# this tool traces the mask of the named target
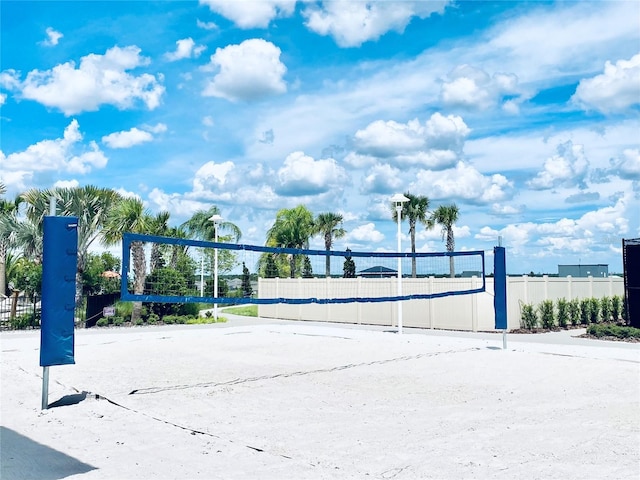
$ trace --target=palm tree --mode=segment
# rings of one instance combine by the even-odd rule
[[[92,243],[99,237],[107,215],[113,205],[120,197],[118,193],[111,189],[101,188],[89,185],[84,187],[66,188],[59,188],[44,190],[31,189],[20,196],[26,205],[26,215],[33,225],[41,226],[45,215],[49,215],[49,202],[51,197],[55,198],[59,215],[66,216],[74,216],[78,218],[78,231],[76,286],[76,305],[80,302],[82,295],[82,281],[87,253]]]
[[[200,240],[211,241],[215,240],[217,235],[218,242],[238,242],[242,235],[240,228],[232,222],[225,221],[219,222],[214,222],[209,219],[215,215],[220,216],[220,209],[214,205],[206,210],[200,210],[194,213],[191,218],[180,226],[186,233],[187,237]],[[231,250],[223,250],[219,252],[218,263],[218,270],[222,273],[232,270],[236,263],[236,256]],[[214,257],[209,249],[206,255],[210,273],[214,269]],[[201,270],[204,270],[204,265],[205,251],[203,248],[201,264]]]
[[[341,226],[343,220],[343,216],[335,213],[328,212],[319,214],[314,221],[314,233],[324,236],[325,249],[329,251],[331,250],[333,239],[338,239],[346,236],[346,231]],[[325,269],[326,271],[325,275],[328,279],[331,275],[330,255],[327,255]]]
[[[218,207],[214,205],[207,210],[200,210],[193,214],[191,218],[180,226],[186,230],[190,238],[213,241],[215,237],[215,229],[218,228],[218,234],[222,233],[224,236],[218,236],[218,241],[232,241],[237,243],[240,239],[242,235],[240,228],[234,224],[226,221],[215,223],[209,219],[214,215],[220,215],[220,211]]]
[[[18,199],[11,201],[0,198],[0,295],[5,295],[7,286],[6,280],[7,276],[6,266],[8,251],[15,242],[17,215],[20,201]],[[6,191],[3,184],[0,182],[0,195]]]
[[[171,230],[168,224],[170,213],[166,211],[162,211],[151,218],[148,227],[147,233],[158,236],[166,236],[170,234]],[[150,273],[153,273],[155,269],[161,267],[162,259],[162,252],[161,250],[162,244],[155,242],[151,246],[150,261]]]
[[[121,242],[125,232],[144,234],[148,233],[153,216],[145,209],[141,200],[137,198],[122,198],[108,214],[102,234],[104,245],[111,246]],[[144,247],[144,242],[134,240],[131,244],[131,253],[133,257],[134,289],[134,294],[143,295],[146,277],[146,263]],[[131,318],[131,322],[135,323],[141,318],[142,302],[134,302]]]
[[[427,228],[432,228],[437,224],[442,227],[442,239],[444,240],[446,235],[446,248],[448,252],[453,252],[455,247],[455,241],[454,237],[453,226],[458,219],[459,215],[459,210],[455,203],[450,205],[441,205],[434,211],[428,221]],[[452,255],[449,257],[450,267],[450,277],[454,279],[455,275],[454,259]]]
[[[170,251],[170,259],[169,264],[171,268],[176,269],[178,264],[178,260],[181,254],[186,254],[187,250],[186,246],[176,244],[172,244]],[[172,238],[184,239],[188,238],[187,233],[182,226],[177,227],[171,227],[167,233],[168,236]]]
[[[267,246],[301,249],[308,248],[309,239],[313,232],[314,226],[313,215],[303,204],[291,209],[282,209],[277,212],[276,219],[274,223],[267,233]],[[296,270],[296,255],[289,255],[290,278],[295,278]]]
[[[411,243],[412,261],[412,278],[416,278],[417,275],[416,260],[415,254],[416,250],[416,243],[415,239],[416,233],[416,224],[419,222],[425,225],[429,228],[427,215],[430,201],[427,196],[417,196],[408,192],[404,194],[409,200],[409,201],[402,203],[401,218],[407,218],[409,222],[409,231]],[[393,220],[397,222],[397,213],[395,209],[395,203],[392,203]]]

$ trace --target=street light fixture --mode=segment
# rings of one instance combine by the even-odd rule
[[[214,250],[214,298],[218,298],[218,249],[217,246]],[[212,221],[214,225],[214,242],[218,243],[218,225],[224,218],[218,214],[213,214],[209,219],[209,221]],[[217,303],[214,303],[214,320],[217,324],[218,318],[218,307]]]
[[[390,199],[395,205],[397,220],[397,248],[399,255],[401,252],[401,215],[403,203],[408,202],[409,198],[400,193],[397,193]],[[402,297],[402,258],[398,255],[397,282],[397,295]],[[402,314],[402,301],[398,301],[398,318],[397,322],[398,326],[398,334],[402,334],[403,321]]]

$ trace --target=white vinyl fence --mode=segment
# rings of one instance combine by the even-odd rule
[[[486,278],[486,292],[467,295],[457,295],[427,300],[411,300],[403,302],[403,325],[407,327],[431,328],[476,331],[494,331],[493,278]],[[507,315],[509,331],[520,327],[520,306],[526,303],[537,304],[546,299],[600,298],[624,294],[624,280],[618,277],[596,278],[523,277],[507,277]],[[348,279],[337,278],[321,279],[267,279],[259,278],[258,298],[346,298],[360,296],[394,296],[397,291],[397,278],[367,279],[362,278]],[[287,304],[259,305],[259,317],[298,320],[397,326],[397,302],[377,302],[373,303],[317,304]],[[482,278],[458,278],[454,279],[429,277],[418,279],[406,278],[402,280],[403,294],[440,292],[453,289],[458,290],[479,288],[482,284]]]

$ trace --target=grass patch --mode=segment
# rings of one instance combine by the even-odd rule
[[[205,317],[189,318],[185,323],[190,325],[197,324],[203,324],[222,323],[226,323],[227,321],[228,320],[224,317],[218,316],[218,318],[217,323],[215,320],[213,316],[209,317]]]
[[[242,306],[226,308],[224,312],[229,313],[236,315],[246,316],[251,317],[258,317],[258,305],[246,305]]]

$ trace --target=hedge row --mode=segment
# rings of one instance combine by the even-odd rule
[[[521,304],[521,328],[532,330],[539,328],[547,329],[560,328],[566,328],[570,325],[575,326],[614,322],[624,323],[626,319],[625,307],[622,297],[617,295],[612,297],[575,299],[569,300],[562,298],[555,301],[545,300],[537,305]]]

